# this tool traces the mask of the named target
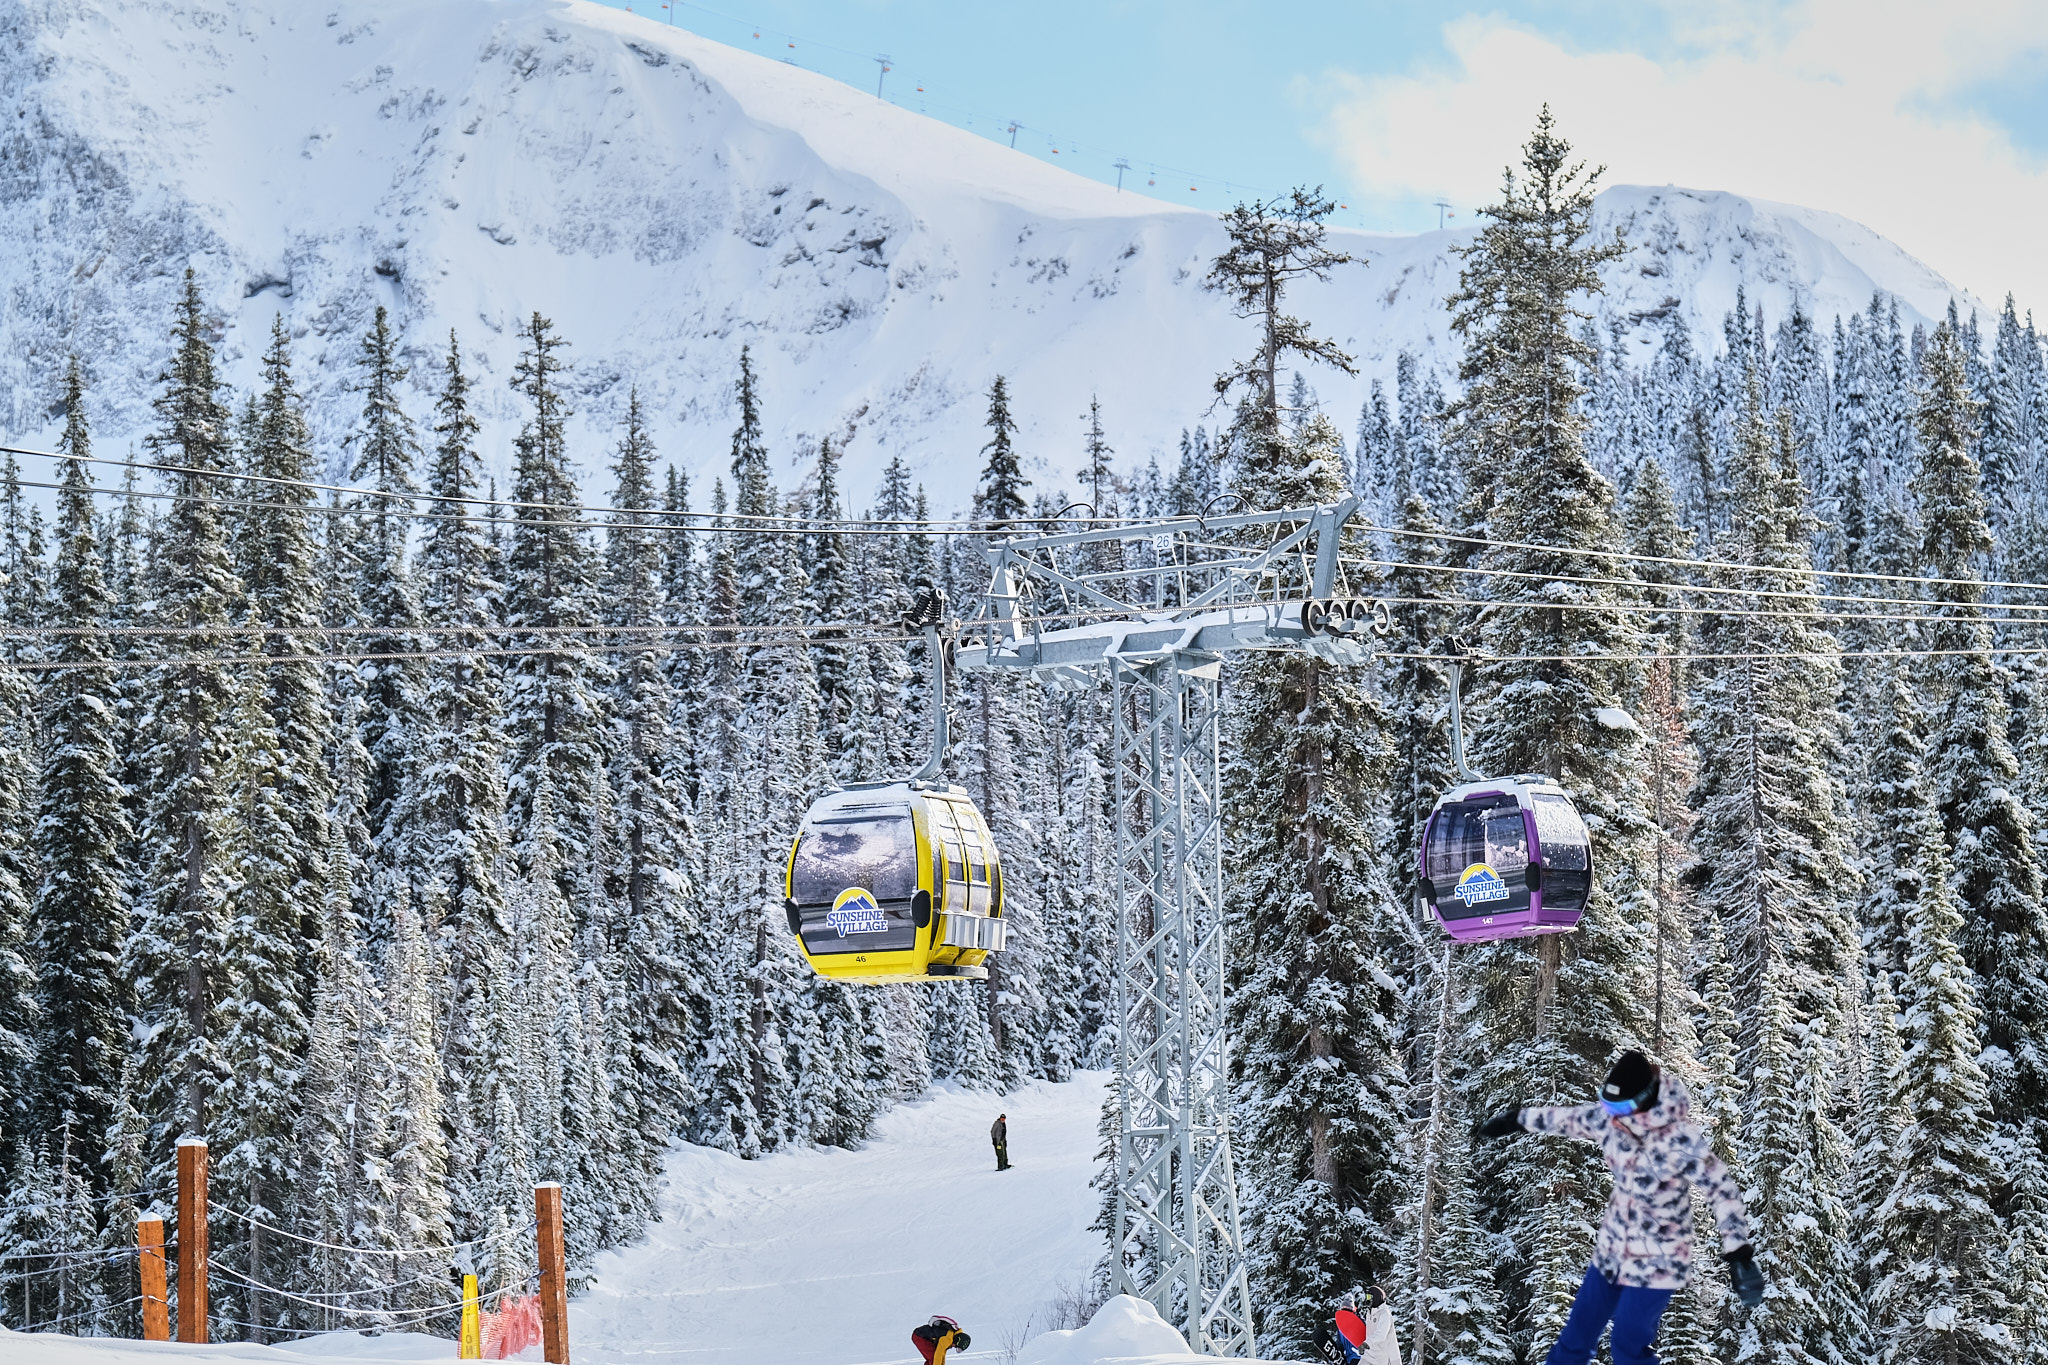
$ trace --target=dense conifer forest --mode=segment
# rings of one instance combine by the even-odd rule
[[[973,505],[938,510],[899,460],[872,490],[842,486],[846,432],[772,452],[761,434],[768,393],[741,352],[730,457],[704,489],[651,444],[637,397],[613,433],[577,426],[563,381],[574,347],[534,313],[515,380],[525,420],[511,452],[481,451],[459,336],[436,358],[400,356],[384,312],[361,341],[349,429],[310,429],[280,319],[255,392],[229,393],[214,372],[220,325],[189,273],[147,447],[118,460],[94,452],[89,356],[71,364],[57,458],[0,468],[0,1167],[0,1322],[135,1336],[134,1220],[168,1204],[175,1141],[201,1134],[212,1147],[217,1331],[255,1338],[365,1322],[440,1325],[457,1262],[504,1290],[528,1280],[532,1184],[562,1181],[572,1266],[638,1237],[653,1213],[661,1150],[681,1140],[752,1158],[795,1146],[860,1144],[880,1110],[941,1080],[992,1091],[1110,1063],[1114,934],[1109,695],[972,672],[958,678],[947,773],[981,805],[1003,853],[1012,945],[987,983],[854,989],[812,976],[788,939],[780,875],[797,819],[826,784],[912,771],[929,737],[923,646],[901,623],[916,584],[936,582],[971,626],[993,537],[1060,524],[1076,500],[1109,520],[1361,498],[1350,551],[1376,563],[1395,627],[1367,668],[1273,653],[1226,670],[1234,1127],[1262,1354],[1300,1358],[1332,1301],[1374,1279],[1389,1288],[1414,1355],[1449,1365],[1522,1360],[1554,1336],[1583,1269],[1607,1178],[1590,1151],[1559,1143],[1471,1144],[1473,1120],[1506,1104],[1584,1100],[1616,1050],[1640,1045],[1682,1076],[1746,1192],[1769,1296],[1740,1313],[1712,1271],[1678,1297],[1660,1346],[1667,1362],[2048,1361],[2048,926],[2035,816],[2048,812],[2048,673],[2039,626],[2048,568],[2048,372],[2041,339],[2015,308],[1908,330],[1888,297],[1842,319],[1732,309],[1717,354],[1697,355],[1675,316],[1653,354],[1626,354],[1634,319],[1601,310],[1589,177],[1545,115],[1470,250],[1450,310],[1465,360],[1449,375],[1405,357],[1353,421],[1316,400],[1317,373],[1354,362],[1286,304],[1293,280],[1365,267],[1326,247],[1319,192],[1236,209],[1209,283],[1241,306],[1246,355],[1180,437],[1178,462],[1121,463],[1102,435],[1109,376],[1064,451],[1019,449],[1005,379],[993,375]],[[1466,710],[1481,768],[1548,773],[1576,794],[1595,837],[1596,891],[1575,935],[1448,949],[1415,896],[1417,831],[1449,774],[1448,636],[1476,651]]]

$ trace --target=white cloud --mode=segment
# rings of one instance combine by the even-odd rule
[[[1791,13],[1730,23],[1717,7],[1718,21],[1676,25],[1689,51],[1681,58],[1571,45],[1497,17],[1460,17],[1443,30],[1450,62],[1397,75],[1333,74],[1324,128],[1364,192],[1488,203],[1545,101],[1587,162],[1607,165],[1606,183],[1648,183],[1719,189],[1839,212],[1865,223],[1980,297],[1996,302],[2009,290],[2048,321],[2048,254],[2039,247],[2048,216],[2048,165],[2016,146],[2004,127],[1963,107],[1958,97],[2048,44],[2048,5],[1997,2],[1939,6],[1902,0],[1818,0]]]

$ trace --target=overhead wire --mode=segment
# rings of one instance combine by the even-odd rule
[[[92,464],[196,477],[229,479],[357,497],[389,499],[406,503],[455,503],[486,508],[650,519],[640,523],[594,523],[580,520],[542,521],[404,511],[405,520],[458,520],[476,524],[679,533],[862,534],[1002,537],[1005,529],[959,520],[903,521],[698,512],[401,492],[163,463],[75,456],[0,444],[0,452],[57,460],[78,458]],[[1738,573],[1811,576],[1817,579],[2034,592],[2048,596],[2048,583],[1995,579],[1967,579],[1804,568],[1511,541],[1454,532],[1426,532],[1359,522],[1357,528],[1375,534],[1477,545],[1483,548],[1546,551],[1621,562]],[[1635,579],[1601,578],[1354,557],[1348,562],[1415,571],[1517,577],[1666,591],[1813,596],[1819,600],[1897,605],[1932,602],[1926,597],[1832,594],[1708,584],[1662,585]],[[376,515],[374,508],[209,497],[203,500],[219,504],[323,514]],[[1054,523],[1099,527],[1175,524],[1204,525],[1202,517],[1180,518],[1053,518]],[[196,501],[194,494],[92,486],[93,494]],[[1085,577],[1123,577],[1201,565],[1166,565],[1104,570]],[[62,484],[23,480],[21,486],[61,490]],[[2013,604],[1984,602],[1986,610],[2009,610]],[[1217,542],[1204,547],[1224,551],[1235,548]]]
[[[17,660],[13,666],[31,672],[97,668],[125,669],[235,664],[348,662],[667,651],[682,648],[770,648],[825,644],[912,642],[916,635],[879,633],[832,641],[766,637],[735,625],[527,626],[467,623],[417,626],[21,627],[0,629],[0,637],[22,639],[91,635],[145,639],[179,637],[537,635],[610,637],[606,643],[557,648],[463,648],[93,660]],[[635,529],[673,533],[715,529],[806,535],[876,532],[887,534],[990,534],[986,527],[948,531],[959,523],[885,523],[760,516],[751,527],[677,526],[679,519],[707,516],[649,509],[475,498],[450,499],[177,465],[83,457],[92,463],[183,476],[232,478],[323,492],[398,499],[406,503],[458,501],[476,507],[654,517],[654,521],[606,527],[580,520],[564,523],[582,529]],[[1701,594],[1870,607],[1916,607],[1983,612],[1989,624],[2011,628],[2048,624],[2048,618],[2016,614],[2040,608],[2038,603],[1980,602],[1951,603],[1922,595],[1826,593],[1808,589],[1708,583],[1660,584],[1633,578],[1566,574],[1349,556],[1342,562],[1368,569],[1576,584],[1664,596]],[[1836,573],[1806,568],[1554,546],[1445,532],[1421,532],[1363,524],[1361,529],[1385,535],[1478,545],[1486,548],[1560,552],[1628,564],[1639,563],[1697,570],[1933,587],[1994,588],[2048,595],[2048,584],[1854,572]],[[1769,611],[1676,605],[1583,604],[1466,598],[1400,599],[1402,605],[1436,605],[1480,609],[1578,609],[1700,615],[1815,617],[1829,623],[1863,620],[1899,623],[1953,621],[1956,616],[1921,613]],[[1222,565],[1175,562],[1153,566],[1137,565],[1074,576],[1079,582],[1205,571]],[[322,513],[375,513],[379,509],[209,497],[209,502]],[[632,646],[617,642],[620,636],[673,636],[724,633],[733,638]],[[1101,613],[1074,612],[1014,618],[1017,625],[1091,619]],[[189,498],[195,495],[93,487],[101,495]],[[802,623],[785,628],[802,632],[863,629],[855,623]],[[0,446],[0,451],[56,459],[73,457],[21,447]],[[1129,525],[1130,519],[1062,519],[1061,523]],[[441,519],[486,523],[500,520],[462,514]],[[434,520],[438,515],[408,509],[405,519]],[[1225,554],[1235,547],[1218,543],[1206,547]],[[991,621],[961,622],[976,631]],[[62,485],[34,482],[26,486],[60,489]]]
[[[487,1236],[441,1246],[417,1248],[392,1248],[352,1247],[294,1233],[277,1227],[257,1217],[253,1212],[244,1209],[222,1208],[223,1212],[283,1237],[307,1245],[350,1254],[379,1255],[399,1257],[448,1255],[461,1250],[492,1243],[495,1239]]]

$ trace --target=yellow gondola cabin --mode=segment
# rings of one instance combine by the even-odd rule
[[[985,978],[987,954],[1005,947],[1000,859],[985,821],[961,788],[933,783],[898,781],[855,785],[823,796],[808,809],[786,867],[785,906],[791,930],[812,968],[827,978],[866,984]]]

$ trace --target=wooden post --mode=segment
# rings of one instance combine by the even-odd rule
[[[480,1360],[482,1356],[480,1334],[480,1320],[478,1296],[478,1279],[476,1275],[464,1274],[463,1281],[461,1317],[460,1321],[459,1360]]]
[[[562,1208],[562,1186],[549,1181],[535,1187],[539,1272],[539,1295],[543,1334],[544,1359],[552,1365],[569,1365],[566,1314],[566,1276]]]
[[[137,1226],[140,1284],[143,1301],[143,1334],[146,1341],[170,1341],[164,1225],[162,1218],[139,1218]]]
[[[189,1343],[208,1343],[207,1275],[209,1250],[207,1219],[208,1200],[207,1189],[208,1149],[204,1139],[188,1138],[180,1140],[177,1147],[177,1231],[178,1341]]]

